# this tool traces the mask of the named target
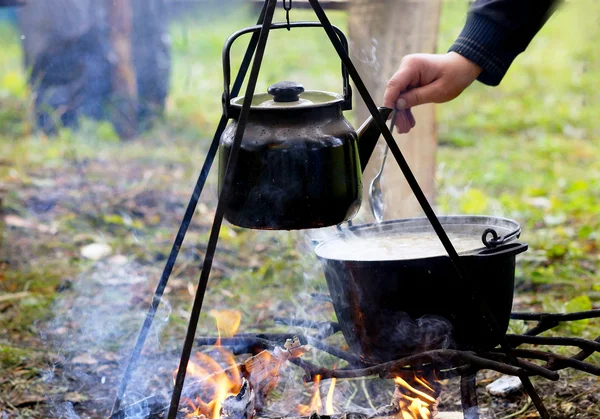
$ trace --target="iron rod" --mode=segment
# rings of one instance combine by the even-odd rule
[[[546,366],[540,367],[550,371],[559,371],[567,368],[571,368],[585,372],[593,375],[600,376],[600,367],[578,359],[576,356],[570,357],[548,352],[530,349],[513,349],[513,353],[521,358],[543,360],[547,361]],[[491,352],[483,356],[497,356],[495,357],[505,356],[505,353]]]
[[[333,378],[337,378],[341,379],[377,375],[383,378],[392,378],[400,372],[409,367],[413,369],[430,367],[434,364],[445,364],[455,366],[469,365],[474,370],[488,369],[498,371],[509,375],[518,376],[527,372],[520,366],[515,366],[479,356],[471,352],[448,349],[440,349],[413,354],[400,359],[362,368],[352,369],[337,369],[333,370],[316,366],[299,358],[293,358],[289,361],[303,368],[310,376],[310,380],[313,381],[318,374],[321,379]]]
[[[587,350],[583,350],[581,351],[572,357],[574,359],[580,361],[582,361],[586,359],[594,353],[594,351]],[[600,336],[598,336],[594,341],[600,343]]]
[[[511,319],[529,321],[557,321],[561,322],[566,321],[571,321],[595,318],[600,318],[600,309],[586,311],[569,313],[522,313],[516,312],[511,314]]]
[[[193,191],[166,263],[157,286],[151,303],[127,365],[111,410],[111,415],[118,410],[146,340],[169,279],[179,254],[180,249],[186,235],[194,213],[217,152],[220,138],[227,124],[227,117],[223,114],[220,119],[209,149]],[[254,33],[250,40],[239,70],[232,88],[232,95],[236,96],[241,88],[258,41],[258,33]],[[258,23],[264,18],[265,6],[260,13]]]
[[[497,332],[500,328],[477,288],[477,284],[467,276],[467,272],[458,255],[441,224],[419,185],[401,151],[395,141],[391,132],[387,127],[367,89],[348,55],[342,47],[332,28],[331,23],[317,0],[309,0],[316,14],[331,42],[347,69],[358,91],[383,135],[389,148],[403,173],[413,193],[421,206],[447,253],[454,267],[459,280],[465,289],[470,289],[472,298],[478,303],[480,312],[492,330]],[[543,419],[550,419],[550,415],[545,408],[541,399],[537,393],[528,377],[524,373],[518,376],[537,409]],[[505,349],[511,363],[517,366],[517,359],[510,353],[511,347],[502,335],[501,346]]]
[[[600,342],[598,342],[581,338],[561,337],[545,337],[525,335],[516,335],[508,334],[507,337],[510,343],[516,347],[522,344],[545,345],[549,345],[572,346],[580,348],[578,349],[594,352],[600,352]]]
[[[480,419],[476,387],[476,376],[473,371],[469,371],[462,375],[460,380],[461,400],[461,406],[462,406],[465,419]]]
[[[243,103],[229,159],[225,173],[225,177],[215,213],[213,223],[194,301],[178,369],[168,414],[169,419],[176,418],[189,360],[206,290],[218,239],[223,219],[224,211],[223,197],[227,195],[229,187],[232,182],[242,140],[249,114],[250,108],[256,85],[276,5],[276,0],[266,0],[263,27],[259,35],[258,42],[247,85]]]

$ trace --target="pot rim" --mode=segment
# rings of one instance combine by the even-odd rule
[[[324,261],[339,262],[348,263],[354,265],[363,265],[376,266],[382,264],[408,262],[418,260],[431,260],[447,258],[449,257],[445,252],[441,255],[427,256],[404,259],[366,260],[347,259],[326,257],[319,254],[321,249],[326,245],[342,237],[349,232],[354,233],[361,233],[377,227],[377,232],[396,231],[395,227],[414,224],[413,229],[399,230],[407,233],[414,232],[419,232],[418,227],[424,225],[429,229],[433,229],[427,217],[415,217],[412,218],[389,220],[378,223],[370,223],[351,226],[347,230],[342,230],[318,243],[314,250],[319,260]],[[521,228],[518,222],[509,218],[483,215],[448,215],[437,217],[444,228],[450,225],[481,225],[481,235],[483,235],[485,229],[492,227],[502,227],[506,232],[505,236],[512,236],[504,243],[520,243],[517,239],[520,235]],[[482,246],[477,248],[457,253],[461,256],[477,256],[480,252],[485,251],[489,254],[494,254],[494,249],[488,249],[482,239]]]

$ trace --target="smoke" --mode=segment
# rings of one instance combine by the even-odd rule
[[[93,400],[94,407],[106,413],[112,404],[117,387],[143,319],[144,310],[141,306],[151,292],[146,285],[151,277],[149,272],[141,266],[128,262],[121,256],[115,256],[104,262],[98,262],[91,269],[72,281],[70,297],[59,299],[54,306],[55,318],[42,332],[42,337],[50,351],[56,355],[56,361],[44,372],[44,380],[49,388],[69,388],[66,399],[73,398],[77,401]],[[134,403],[153,395],[166,397],[169,390],[171,372],[176,366],[176,358],[168,354],[161,336],[164,326],[168,323],[172,308],[167,299],[163,298],[148,336],[143,354],[140,358],[136,371],[131,380],[124,405],[133,404],[126,412],[126,418],[147,418],[148,403]],[[58,418],[73,419],[78,418],[77,405],[50,397],[55,403],[50,410]]]
[[[65,402],[58,405],[54,410],[53,414],[59,418],[68,419],[80,419],[80,417],[75,411],[71,402]]]
[[[371,40],[370,45],[360,46],[358,49],[356,43],[351,41],[349,43],[349,47],[353,54],[353,59],[357,60],[369,67],[369,68],[375,72],[380,72],[381,66],[377,57],[378,40],[372,36]]]
[[[400,312],[398,313],[390,314],[387,323],[393,326],[394,333],[386,336],[390,347],[402,348],[402,351],[406,353],[416,353],[436,349],[446,349],[451,347],[453,341],[451,336],[452,326],[448,320],[440,316],[432,315],[427,315],[414,319],[406,313]]]

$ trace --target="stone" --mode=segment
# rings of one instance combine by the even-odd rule
[[[504,375],[490,384],[486,386],[486,390],[490,395],[498,397],[505,397],[509,395],[517,392],[522,389],[522,385],[521,381],[518,377],[514,376],[510,376]]]
[[[464,417],[463,413],[461,412],[438,412],[434,417],[434,419],[463,419]]]
[[[111,254],[112,249],[109,245],[102,243],[92,243],[81,248],[80,252],[82,257],[93,260],[99,260]]]

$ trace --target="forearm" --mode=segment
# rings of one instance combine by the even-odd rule
[[[517,55],[524,51],[531,41],[547,20],[560,0],[477,0],[470,9],[465,26],[450,50],[458,53],[484,68],[477,80],[489,85],[498,85]]]

